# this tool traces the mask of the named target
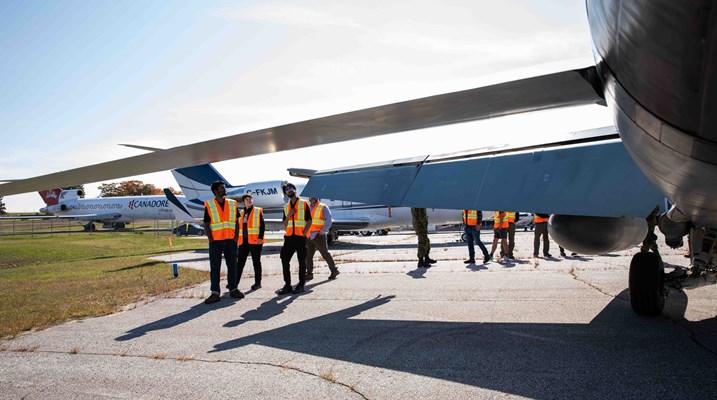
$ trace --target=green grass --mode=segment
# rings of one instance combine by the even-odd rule
[[[173,278],[171,267],[162,262],[147,260],[151,256],[166,254],[170,252],[207,249],[206,240],[172,238],[173,246],[169,247],[168,236],[158,237],[151,234],[116,233],[103,233],[56,237],[0,237],[0,337],[13,336],[25,330],[46,327],[65,320],[103,315],[114,312],[121,307],[146,297],[193,285],[209,279],[208,272],[181,269],[178,280]]]

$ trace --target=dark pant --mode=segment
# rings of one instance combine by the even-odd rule
[[[222,255],[223,255],[227,265],[227,271],[228,287],[229,291],[237,289],[237,242],[231,239],[225,240],[215,240],[209,242],[210,274],[210,279],[211,283],[210,288],[211,292],[220,294],[220,275]]]
[[[539,253],[540,243],[541,236],[543,236],[543,253],[546,257],[549,253],[548,223],[546,221],[542,223],[535,223],[534,250],[534,254],[536,257]]]
[[[464,231],[466,235],[466,239],[468,244],[469,259],[474,260],[475,258],[475,252],[474,243],[478,244],[479,247],[483,253],[484,257],[488,257],[488,252],[486,248],[482,242],[480,238],[480,232],[476,226],[465,226]]]
[[[254,272],[255,283],[260,283],[262,277],[261,254],[263,244],[251,244],[244,242],[238,249],[238,260],[237,267],[238,271],[237,278],[237,288],[248,256],[251,253]]]
[[[316,234],[315,238],[307,240],[307,255],[306,259],[307,273],[313,274],[313,258],[317,249],[322,257],[327,262],[329,269],[333,272],[336,268],[335,263],[332,256],[328,251],[327,243],[327,239],[326,235],[322,235]]]
[[[281,248],[280,257],[282,263],[284,280],[286,285],[291,285],[290,265],[290,261],[295,252],[297,254],[299,265],[299,284],[302,285],[305,283],[307,247],[305,236],[299,236],[293,235],[284,237],[284,246]]]
[[[515,237],[516,227],[515,223],[509,223],[508,232],[508,241],[509,255],[512,259],[515,245]]]

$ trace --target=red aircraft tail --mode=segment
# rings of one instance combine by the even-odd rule
[[[56,189],[47,190],[43,190],[38,192],[42,198],[46,205],[49,205],[47,206],[58,204],[59,197],[62,190],[60,188],[56,188]]]

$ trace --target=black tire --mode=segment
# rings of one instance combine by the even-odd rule
[[[640,315],[653,316],[660,315],[664,308],[667,292],[664,283],[664,268],[660,256],[651,252],[641,252],[634,255],[630,264],[629,279],[630,300],[633,311]]]
[[[370,236],[374,233],[371,231],[360,231],[360,234],[363,236]]]
[[[461,234],[461,241],[465,243],[467,243],[468,242],[467,235],[465,232]]]

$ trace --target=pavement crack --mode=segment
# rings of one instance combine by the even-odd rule
[[[573,278],[573,279],[586,285],[594,289],[600,293],[611,298],[619,299],[624,301],[628,301],[620,296],[616,296],[603,290],[595,285],[592,284],[578,277],[576,273],[576,269],[575,268],[571,268],[569,272],[569,273]]]
[[[242,365],[266,366],[278,368],[284,370],[291,370],[323,380],[333,384],[342,386],[366,400],[368,400],[367,396],[356,389],[356,383],[349,384],[341,382],[334,376],[333,369],[323,373],[316,373],[302,369],[289,363],[291,360],[278,364],[266,362],[259,362],[239,361],[215,359],[204,359],[187,356],[183,356],[174,357],[162,355],[158,357],[157,353],[151,355],[129,354],[125,352],[119,353],[85,352],[80,351],[78,348],[74,348],[69,351],[47,350],[39,350],[37,346],[28,351],[25,347],[16,349],[10,348],[5,348],[1,351],[10,352],[27,352],[51,354],[60,354],[76,356],[84,356],[82,355],[97,356],[124,357],[140,359],[149,359],[159,361],[193,362],[212,363],[220,363]]]
[[[685,319],[675,319],[670,317],[666,315],[662,315],[671,321],[676,325],[680,327],[686,331],[690,340],[699,347],[711,354],[717,356],[717,351],[714,350],[701,343],[697,337],[696,332],[683,322],[690,322]]]

